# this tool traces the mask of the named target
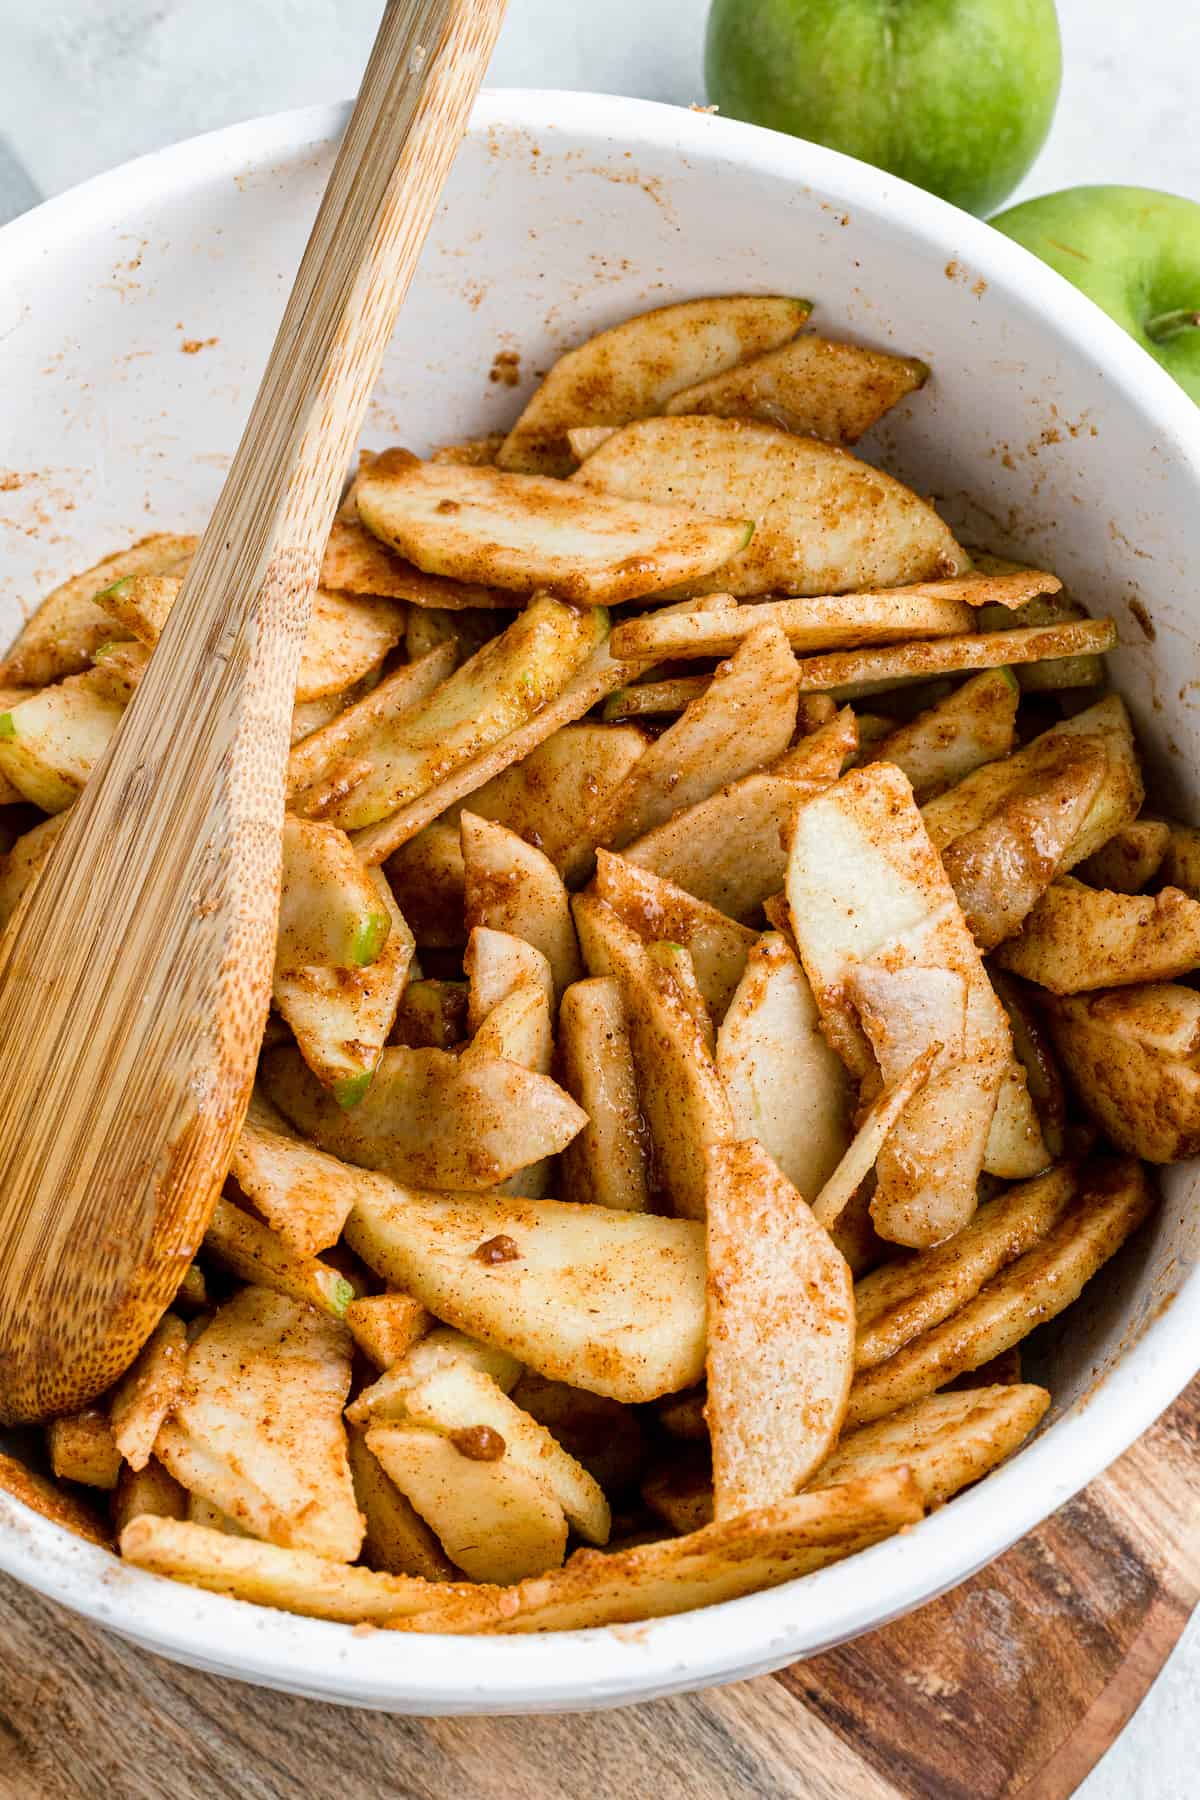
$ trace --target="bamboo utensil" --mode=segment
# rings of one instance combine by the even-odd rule
[[[173,1295],[208,1223],[245,1110],[269,994],[280,877],[280,840],[293,687],[323,544],[372,385],[502,20],[505,0],[391,0],[235,460],[153,661],[102,764],[74,806],[50,862],[0,948],[0,1419],[37,1420],[92,1399],[127,1367]]]

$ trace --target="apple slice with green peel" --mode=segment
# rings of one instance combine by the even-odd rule
[[[436,1316],[471,1332],[549,1378],[630,1403],[640,1403],[690,1386],[703,1371],[705,1265],[703,1227],[696,1221],[556,1201],[426,1193],[395,1187],[355,1207],[345,1232],[352,1249],[389,1282],[421,1300]]]
[[[613,691],[627,677],[627,666],[611,657],[606,636],[559,690],[556,696],[500,737],[475,750],[414,799],[374,825],[354,833],[355,846],[366,863],[381,863],[454,804],[462,801],[546,742],[565,725],[574,724]]]
[[[425,464],[403,452],[388,451],[358,479],[358,506],[364,522],[378,537],[431,573],[506,588],[517,594],[544,592],[583,606],[607,605],[699,580],[744,549],[753,534],[753,521],[728,507],[717,519],[680,501],[657,503],[599,493],[586,496],[554,479],[490,469]]]
[[[625,426],[592,454],[572,478],[572,486],[646,502],[685,501],[703,513],[724,517],[738,512],[755,520],[754,534],[740,554],[706,578],[707,584],[743,598],[766,594],[821,595],[904,585],[968,572],[970,560],[933,509],[903,485],[837,447],[751,421],[700,416],[645,420]]]
[[[334,719],[305,736],[291,751],[288,768],[288,790],[294,812],[316,812],[320,793],[341,768],[364,759],[376,737],[409,709],[424,700],[453,672],[457,661],[454,646],[447,642],[393,671],[366,694],[346,706]]]
[[[234,1150],[229,1173],[271,1228],[301,1256],[310,1256],[335,1244],[363,1183],[362,1172],[346,1166],[297,1136],[280,1113],[256,1091]]]
[[[281,970],[310,965],[356,968],[375,962],[385,946],[391,926],[391,910],[381,902],[378,880],[357,858],[346,834],[332,825],[289,815],[284,821],[282,882],[275,965]]]
[[[484,1372],[460,1363],[434,1372],[412,1386],[405,1395],[405,1421],[439,1432],[457,1446],[462,1433],[477,1438],[481,1427],[501,1440],[500,1445],[485,1443],[480,1448],[500,1448],[503,1459],[524,1470],[552,1493],[574,1530],[589,1543],[606,1544],[612,1527],[609,1505],[597,1482],[545,1427],[528,1414]],[[467,1441],[463,1453],[470,1456],[473,1445]]]
[[[613,654],[631,660],[654,662],[678,658],[728,656],[751,631],[769,622],[777,624],[794,652],[804,653],[959,634],[974,629],[974,614],[960,600],[939,595],[937,582],[925,586],[864,594],[820,596],[761,601],[729,611],[712,610],[670,615],[649,613],[615,626],[612,642]]]
[[[478,927],[507,932],[533,945],[547,957],[553,977],[555,1006],[565,988],[582,975],[582,966],[566,889],[553,863],[540,850],[504,826],[463,809],[459,821],[464,871],[465,919],[468,930]]]
[[[1194,401],[1200,402],[1200,207],[1186,197],[1133,186],[1095,185],[1062,190],[1015,206],[991,219],[993,226],[1029,249],[1099,304],[1179,383]]]
[[[693,970],[714,1024],[721,1021],[742,978],[756,934],[664,878],[621,857],[601,849],[598,853],[594,890],[647,944],[663,940],[681,945],[690,955]]]
[[[671,974],[653,961],[645,944],[608,904],[593,895],[579,895],[574,902],[575,919],[585,961],[593,974],[611,974],[618,982],[628,1022],[641,1102],[650,1137],[655,1177],[670,1210],[685,1217],[703,1218],[705,1186],[704,1156],[710,1145],[731,1140],[734,1134],[729,1104],[702,1030]]]
[[[942,851],[942,860],[969,927],[982,950],[989,951],[1015,934],[1068,860],[1107,773],[1108,762],[1104,744],[1094,737],[1079,736],[1059,738],[1054,755],[1046,757],[1039,768],[1028,769],[1006,794],[996,811],[975,829],[960,836]]]
[[[663,410],[668,414],[710,414],[763,420],[795,433],[851,446],[896,403],[925,384],[930,371],[923,362],[805,333],[788,343],[675,393]]]
[[[617,849],[666,821],[677,812],[709,797],[725,784],[773,761],[790,743],[796,724],[796,663],[779,628],[768,623],[749,634],[716,673],[707,691],[685,709],[678,721],[646,750],[619,788],[613,789],[589,822],[587,835],[593,843]]]
[[[822,1036],[809,982],[785,937],[769,931],[751,948],[742,977],[717,1033],[716,1064],[727,1093],[737,1136],[756,1139],[794,1188],[815,1199],[848,1147],[853,1098],[844,1066]]]
[[[41,821],[17,838],[11,849],[0,860],[0,929],[6,926],[40,872],[65,822],[66,813],[58,813]]]
[[[496,455],[501,468],[557,476],[569,474],[576,461],[566,439],[569,427],[614,426],[661,412],[675,393],[788,342],[810,316],[810,302],[786,297],[733,295],[684,302],[645,312],[593,337],[560,358],[535,393]]]
[[[947,698],[874,742],[861,762],[889,761],[900,767],[909,778],[919,803],[924,803],[984,765],[1009,755],[1013,747],[1020,690],[1012,670],[1001,668],[972,677]]]
[[[132,639],[114,641],[100,646],[94,654],[93,667],[100,690],[121,706],[127,706],[149,667],[151,651],[144,645]]]
[[[24,798],[51,814],[62,812],[71,805],[85,784],[119,724],[124,708],[111,698],[96,670],[89,670],[42,689],[0,715],[0,770]]]
[[[0,715],[9,712],[12,707],[33,696],[38,691],[31,687],[16,686],[0,687]],[[20,804],[24,797],[5,775],[0,772],[0,807]],[[6,850],[10,845],[5,841],[0,844],[0,851]],[[126,697],[121,695],[112,696],[123,703]]]
[[[865,964],[872,971],[872,1015],[863,1022],[886,1081],[936,1038],[944,1048],[944,1060],[894,1128],[877,1164],[878,1185],[871,1213],[882,1236],[914,1246],[936,1242],[969,1222],[999,1089],[1012,1054],[1008,1025],[902,771],[887,763],[854,772],[798,809],[786,873],[788,907],[802,962],[836,1048],[864,1073],[871,1068],[850,988],[853,978],[866,1005]],[[917,992],[921,970],[931,977],[959,977],[965,986],[965,1016],[959,987],[946,986],[939,1014],[931,993]]]
[[[341,1321],[355,1293],[354,1285],[336,1269],[315,1257],[300,1254],[268,1226],[226,1199],[218,1199],[203,1240],[206,1254],[241,1281],[254,1284],[312,1306]]]
[[[444,1434],[421,1426],[396,1424],[371,1427],[365,1443],[393,1482],[435,1532],[450,1559],[474,1582],[508,1584],[562,1565],[568,1532],[565,1514],[548,1486],[504,1450],[497,1460],[484,1460],[459,1448]]]
[[[1130,895],[1093,889],[1067,875],[1049,887],[1027,918],[1019,934],[999,947],[995,958],[1004,968],[1060,995],[1126,985],[1168,981],[1200,966],[1200,902],[1177,889],[1166,887],[1154,895]]]
[[[40,604],[0,663],[0,680],[6,685],[27,685],[38,689],[87,669],[97,648],[117,636],[111,616],[97,604],[97,594],[117,581],[134,574],[183,574],[199,540],[193,536],[154,534],[65,582]]]
[[[1162,820],[1138,819],[1122,827],[1100,848],[1076,867],[1077,876],[1092,886],[1117,892],[1135,894],[1143,891],[1159,872],[1167,853],[1171,835],[1171,827]],[[1167,881],[1167,885],[1181,885]]]
[[[186,1488],[212,1503],[258,1538],[349,1562],[358,1555],[363,1525],[354,1501],[342,1413],[350,1388],[351,1340],[345,1328],[312,1307],[259,1286],[249,1286],[225,1303],[189,1349],[184,1392],[156,1441],[155,1454]]]
[[[303,1057],[323,1085],[330,1089],[340,1107],[354,1106],[361,1099],[392,1026],[416,946],[382,872],[370,868],[365,873],[374,891],[376,908],[388,916],[391,923],[381,952],[365,968],[315,964],[276,965],[272,1000],[294,1034]]]
[[[314,595],[296,682],[296,701],[301,704],[343,692],[377,666],[403,636],[406,610],[389,599],[338,594],[318,588]],[[97,596],[97,603],[147,647],[155,646],[183,582],[178,576],[137,575],[124,578]]]
[[[1117,1147],[1155,1164],[1176,1163],[1200,1153],[1200,995],[1192,988],[1173,983],[1137,985],[1109,992],[1044,998],[1040,1012],[1080,1101]]]
[[[707,1246],[707,1413],[712,1450],[715,1519],[726,1520],[788,1498],[809,1479],[833,1448],[844,1414],[853,1372],[855,1317],[851,1272],[802,1197],[759,1144],[751,1140],[712,1148],[708,1153]]]
[[[269,1053],[263,1064],[263,1082],[273,1103],[320,1148],[360,1167],[384,1171],[398,1178],[444,1189],[484,1189],[564,1148],[587,1121],[569,1096],[548,1078],[508,1062],[477,1059],[466,1064],[450,1053],[390,1046],[382,1052],[367,1091],[352,1111],[343,1110],[312,1075],[299,1054],[285,1047]]]
[[[646,1212],[650,1204],[650,1176],[645,1128],[641,1115],[627,1019],[618,983],[611,978],[598,977],[573,983],[564,993],[559,1015],[559,1059],[562,1084],[587,1114],[588,1124],[560,1155],[561,1194],[568,1201],[593,1204],[630,1212]]]
[[[992,817],[1010,793],[1032,774],[1056,762],[1062,741],[1073,737],[1094,738],[1104,747],[1108,767],[1082,825],[1060,867],[1067,870],[1099,849],[1114,833],[1137,816],[1145,794],[1129,717],[1121,697],[1113,694],[1052,728],[1006,759],[982,767],[924,806],[921,813],[932,842],[941,851]]]
[[[581,612],[541,595],[498,637],[488,643],[422,701],[385,725],[360,751],[369,767],[342,798],[333,800],[324,810],[325,818],[349,830],[369,826],[426,792],[457,768],[540,712],[567,684],[607,632],[607,615],[601,611]]]

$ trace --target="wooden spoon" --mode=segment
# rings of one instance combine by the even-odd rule
[[[73,808],[47,867],[0,947],[0,1418],[35,1421],[93,1399],[126,1368],[168,1304],[201,1240],[244,1115],[269,998],[279,893],[285,775],[296,672],[322,550],[366,404],[502,20],[505,0],[391,0],[252,411],[220,499],[147,672],[103,761]]]

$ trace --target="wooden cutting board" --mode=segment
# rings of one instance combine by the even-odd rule
[[[989,1569],[904,1621],[826,1655],[738,1686],[606,1713],[501,1719],[415,1720],[349,1710],[258,1690],[173,1667],[94,1629],[7,1580],[0,1583],[0,1795],[9,1800],[327,1800],[790,1800],[1066,1800],[1118,1734],[1175,1644],[1200,1594],[1200,1378],[1139,1444],[1089,1489]]]

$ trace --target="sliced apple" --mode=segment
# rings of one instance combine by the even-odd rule
[[[672,814],[707,798],[724,785],[774,760],[787,747],[795,730],[796,710],[795,662],[779,629],[768,624],[750,634],[717,672],[705,694],[691,703],[672,727],[647,748],[620,786],[612,791],[589,822],[588,835],[593,842],[617,849],[670,818]]]
[[[1041,1012],[1072,1085],[1086,1109],[1117,1147],[1156,1164],[1178,1162],[1200,1153],[1200,995],[1194,989],[1174,984],[1134,985],[1111,992],[1046,999]]]
[[[361,865],[345,833],[330,825],[289,815],[284,821],[281,896],[276,949],[276,968],[282,970],[316,964],[345,968],[363,967],[376,961],[386,945],[392,922],[391,912],[381,901],[377,877]]]
[[[428,1581],[454,1581],[459,1574],[431,1529],[392,1481],[367,1446],[362,1432],[349,1432],[349,1454],[356,1498],[366,1524],[361,1560],[371,1570],[394,1575],[420,1577]]]
[[[812,1200],[820,1192],[849,1143],[852,1097],[844,1066],[821,1034],[817,1010],[806,975],[783,935],[766,932],[750,950],[741,979],[718,1031],[716,1063],[727,1093],[737,1136],[757,1140],[792,1185]]]
[[[175,1406],[183,1388],[187,1351],[187,1333],[183,1320],[169,1311],[161,1320],[128,1371],[112,1391],[109,1403],[109,1419],[114,1443],[121,1456],[135,1472],[148,1468],[160,1427]]]
[[[0,714],[0,770],[23,797],[51,815],[66,810],[81,791],[121,720],[123,707],[111,698],[97,671],[88,670],[39,691]]]
[[[855,1284],[856,1367],[873,1368],[920,1334],[941,1323],[971,1300],[1000,1270],[1039,1243],[1056,1224],[1079,1191],[1078,1171],[1066,1164],[982,1204],[972,1222],[948,1241],[872,1271]]]
[[[715,1519],[728,1519],[791,1496],[825,1460],[840,1430],[853,1369],[854,1305],[850,1271],[802,1197],[759,1144],[751,1140],[712,1147],[708,1153],[707,1226],[707,1415],[712,1446]]]
[[[444,612],[513,606],[512,594],[477,583],[459,583],[426,573],[388,548],[363,525],[358,514],[355,483],[335,519],[326,545],[321,572],[321,584],[324,589],[353,595],[380,596],[407,602],[421,612],[433,610]],[[376,458],[364,458],[363,468]]]
[[[1108,759],[1102,741],[1087,736],[1059,739],[1056,755],[1023,775],[1008,790],[996,811],[983,823],[942,850],[943,863],[971,931],[982,949],[988,952],[1017,932],[1054,880],[1073,859],[1075,846],[1107,775]]]
[[[406,1352],[402,1359],[387,1369],[372,1385],[362,1390],[345,1413],[350,1423],[361,1426],[382,1422],[403,1421],[407,1416],[407,1397],[412,1388],[444,1369],[464,1367],[480,1371],[506,1393],[515,1386],[522,1372],[522,1364],[507,1352],[448,1326],[437,1325]]]
[[[837,1561],[920,1521],[924,1508],[918,1486],[906,1468],[791,1498],[770,1507],[687,1534],[600,1556],[579,1552],[562,1569],[525,1581],[503,1598],[504,1618],[497,1622],[498,1605],[482,1596],[438,1594],[437,1610],[396,1621],[402,1630],[442,1632],[572,1630],[640,1621],[684,1612],[764,1590]]]
[[[355,1506],[342,1415],[350,1384],[350,1340],[345,1328],[308,1306],[261,1287],[246,1287],[224,1304],[188,1350],[185,1390],[155,1443],[157,1456],[185,1487],[213,1503],[259,1538],[349,1562],[358,1554],[363,1523]]]
[[[46,597],[28,620],[0,664],[0,683],[40,688],[86,670],[96,649],[116,635],[111,616],[95,602],[99,593],[121,579],[136,574],[182,574],[199,541],[194,537],[155,533],[67,581]]]
[[[1015,1452],[1037,1426],[1050,1404],[1051,1395],[1042,1387],[1018,1382],[1006,1385],[989,1385],[962,1392],[932,1395],[846,1436],[810,1484],[808,1492],[902,1467],[908,1467],[928,1507],[941,1506],[963,1488],[979,1480]]]
[[[655,963],[643,942],[606,902],[585,894],[575,898],[575,916],[586,963],[591,971],[616,978],[628,1021],[640,1098],[650,1137],[656,1181],[669,1210],[688,1218],[703,1218],[706,1181],[704,1159],[710,1145],[731,1140],[734,1134],[729,1104],[702,1031],[669,972]]]
[[[239,1187],[270,1226],[301,1256],[309,1256],[336,1243],[362,1182],[361,1173],[328,1156],[292,1132],[286,1120],[256,1092],[234,1149],[230,1172]]]
[[[1094,887],[1127,894],[1141,893],[1148,887],[1158,873],[1167,854],[1172,828],[1162,820],[1138,819],[1122,827],[1101,847],[1077,866],[1078,877]],[[1167,881],[1167,885],[1183,885]]]
[[[917,641],[896,645],[806,656],[799,661],[801,693],[829,691],[845,699],[936,676],[1009,666],[1028,665],[1085,653],[1098,656],[1116,647],[1117,635],[1113,621],[1085,619],[1078,623],[987,632]]]
[[[547,1485],[506,1454],[495,1460],[480,1460],[459,1450],[447,1435],[415,1425],[386,1424],[369,1428],[365,1446],[436,1534],[451,1560],[476,1582],[508,1584],[561,1565],[568,1539],[565,1514]]]
[[[624,859],[679,887],[734,920],[753,919],[764,900],[782,888],[787,866],[787,847],[797,806],[826,784],[766,772],[747,775],[693,806],[676,811],[669,819],[623,846]]]
[[[882,1417],[929,1394],[1020,1342],[1034,1327],[1046,1323],[1076,1299],[1087,1282],[1150,1213],[1155,1199],[1142,1165],[1127,1159],[1095,1163],[1085,1173],[1080,1190],[1052,1228],[1030,1249],[1007,1265],[960,1310],[915,1338],[878,1365],[858,1372],[852,1385],[846,1423],[851,1428]]]
[[[599,645],[555,697],[510,732],[467,757],[415,799],[375,825],[353,834],[357,850],[365,862],[380,863],[446,811],[538,748],[565,725],[573,724],[623,682],[628,668],[611,657],[606,640]]]
[[[8,852],[0,858],[0,928],[6,926],[43,867],[66,821],[65,812],[44,819],[17,838]]]
[[[228,1200],[218,1199],[205,1232],[204,1250],[215,1262],[238,1278],[306,1303],[341,1321],[355,1292],[353,1284],[336,1269],[314,1256],[303,1256],[290,1246],[284,1238]]]
[[[561,1154],[562,1196],[567,1200],[638,1212],[646,1212],[650,1203],[650,1176],[645,1128],[641,1116],[628,1025],[618,983],[609,977],[578,981],[564,992],[559,1017],[559,1055],[561,1082],[586,1114],[589,1122]]]
[[[543,953],[525,940],[505,932],[481,926],[472,930],[464,958],[464,971],[469,981],[467,1023],[469,1032],[474,1036],[495,1007],[519,986],[528,981],[541,988],[549,1002],[554,997],[553,978],[549,963]]]
[[[755,942],[755,934],[675,884],[622,857],[601,849],[598,853],[594,891],[647,943],[662,941],[678,944],[689,952],[695,976],[715,1024],[722,1020],[745,969],[747,957]]]
[[[1012,672],[1003,667],[971,678],[949,696],[904,725],[891,729],[875,740],[862,762],[891,761],[901,768],[910,780],[919,804],[927,801],[981,767],[1008,755],[1013,749],[1016,713],[1020,692]]]
[[[967,572],[971,563],[933,509],[898,482],[839,448],[751,421],[710,417],[647,419],[623,427],[593,453],[571,479],[574,486],[642,502],[684,499],[701,513],[727,518],[732,511],[754,520],[754,534],[740,554],[705,578],[709,586],[744,598],[764,594],[823,595],[905,585]]]
[[[846,445],[853,444],[897,402],[923,385],[930,371],[921,361],[804,333],[786,343],[677,392],[662,409],[668,414],[699,414],[760,419],[799,434]]]
[[[911,1245],[935,1243],[969,1221],[1001,1081],[1012,1054],[1007,1022],[901,770],[886,763],[855,771],[798,810],[788,865],[787,898],[799,951],[827,1028],[837,1033],[835,1045],[865,1073],[872,1067],[861,1037],[863,1026],[886,1081],[895,1078],[933,1041],[942,1044],[942,1061],[892,1132],[877,1165],[878,1185],[871,1212],[882,1236]],[[919,987],[929,979],[918,970],[959,978],[965,986],[965,1017],[957,983],[944,989],[944,1016],[937,1020]],[[866,965],[872,974],[871,1014],[858,1023],[847,984],[854,978],[859,1002],[867,1005]]]
[[[347,1241],[368,1264],[429,1307],[437,1316],[470,1331],[547,1376],[633,1405],[693,1384],[703,1371],[705,1263],[702,1226],[695,1221],[554,1201],[420,1193],[401,1188],[358,1206],[347,1225]]]
[[[850,1249],[876,1237],[873,1224],[868,1232],[872,1216],[871,1185],[868,1180],[889,1137],[910,1105],[927,1084],[943,1048],[940,1041],[928,1044],[897,1077],[883,1086],[855,1121],[855,1132],[842,1156],[811,1204],[815,1218],[829,1233],[857,1274],[861,1257]]]
[[[345,1161],[443,1190],[486,1188],[562,1149],[587,1122],[577,1106],[552,1080],[511,1063],[479,1058],[465,1064],[448,1052],[392,1046],[383,1051],[366,1094],[350,1113],[342,1109],[308,1070],[299,1054],[284,1048],[269,1053],[263,1065],[265,1087],[273,1101],[318,1146]]]
[[[1026,919],[1019,935],[1002,944],[995,955],[1003,967],[1060,995],[1123,985],[1167,981],[1200,966],[1200,903],[1177,888],[1164,888],[1154,895],[1131,895],[1094,889],[1068,876],[1052,884]]]
[[[417,1301],[408,1295],[396,1292],[387,1292],[380,1294],[364,1295],[350,1301],[345,1311],[345,1321],[358,1347],[377,1368],[386,1369],[400,1361],[433,1327],[432,1315]]]
[[[1029,593],[1007,616],[998,604],[988,604],[981,610],[980,630],[993,631],[1015,628],[1046,627],[1077,622],[1088,618],[1087,610],[1056,586]],[[1099,655],[1084,652],[1024,665],[1014,672],[1022,692],[1046,692],[1100,686],[1104,680],[1104,664]],[[1002,581],[1020,580],[1036,573],[1023,564],[975,552],[976,567],[989,577]]]
[[[792,298],[731,295],[678,303],[640,314],[594,336],[560,358],[537,389],[496,456],[502,468],[559,476],[568,474],[576,461],[566,440],[569,427],[612,426],[660,412],[675,393],[791,340],[811,311],[809,302]]]
[[[353,968],[314,963],[275,968],[273,1002],[292,1030],[307,1064],[342,1106],[353,1106],[360,1100],[391,1030],[414,953],[414,941],[381,870],[364,871],[376,895],[375,911],[386,914],[391,923],[382,950],[368,966]]]
[[[324,818],[349,830],[369,826],[428,790],[456,768],[530,718],[566,686],[604,632],[604,614],[581,614],[544,595],[518,616],[505,632],[478,652],[423,701],[410,708],[362,748],[370,768],[344,795],[324,808]]]
[[[504,826],[463,809],[459,821],[464,870],[465,920],[468,930],[480,927],[506,932],[533,945],[545,955],[552,971],[555,1004],[566,987],[581,976],[582,967],[566,889],[553,863],[540,850]]]
[[[958,600],[941,597],[938,586],[957,587],[955,581],[880,592],[765,601],[744,605],[731,612],[696,612],[684,615],[646,614],[618,625],[613,632],[613,653],[629,660],[656,662],[668,659],[729,655],[756,626],[769,622],[779,626],[793,652],[804,653],[951,635],[973,629],[973,620],[969,608]]]
[[[429,573],[508,589],[517,594],[545,593],[584,606],[604,606],[701,579],[745,548],[753,533],[753,521],[727,509],[719,519],[689,505],[629,500],[605,492],[583,496],[560,482],[533,475],[423,463],[392,451],[377,459],[359,479],[357,497],[360,516],[377,537]]]
[[[301,813],[316,812],[340,772],[363,762],[376,738],[413,706],[424,700],[452,673],[456,663],[454,645],[445,642],[415,661],[399,667],[326,724],[306,736],[292,749],[288,769],[288,788],[294,810]]]

